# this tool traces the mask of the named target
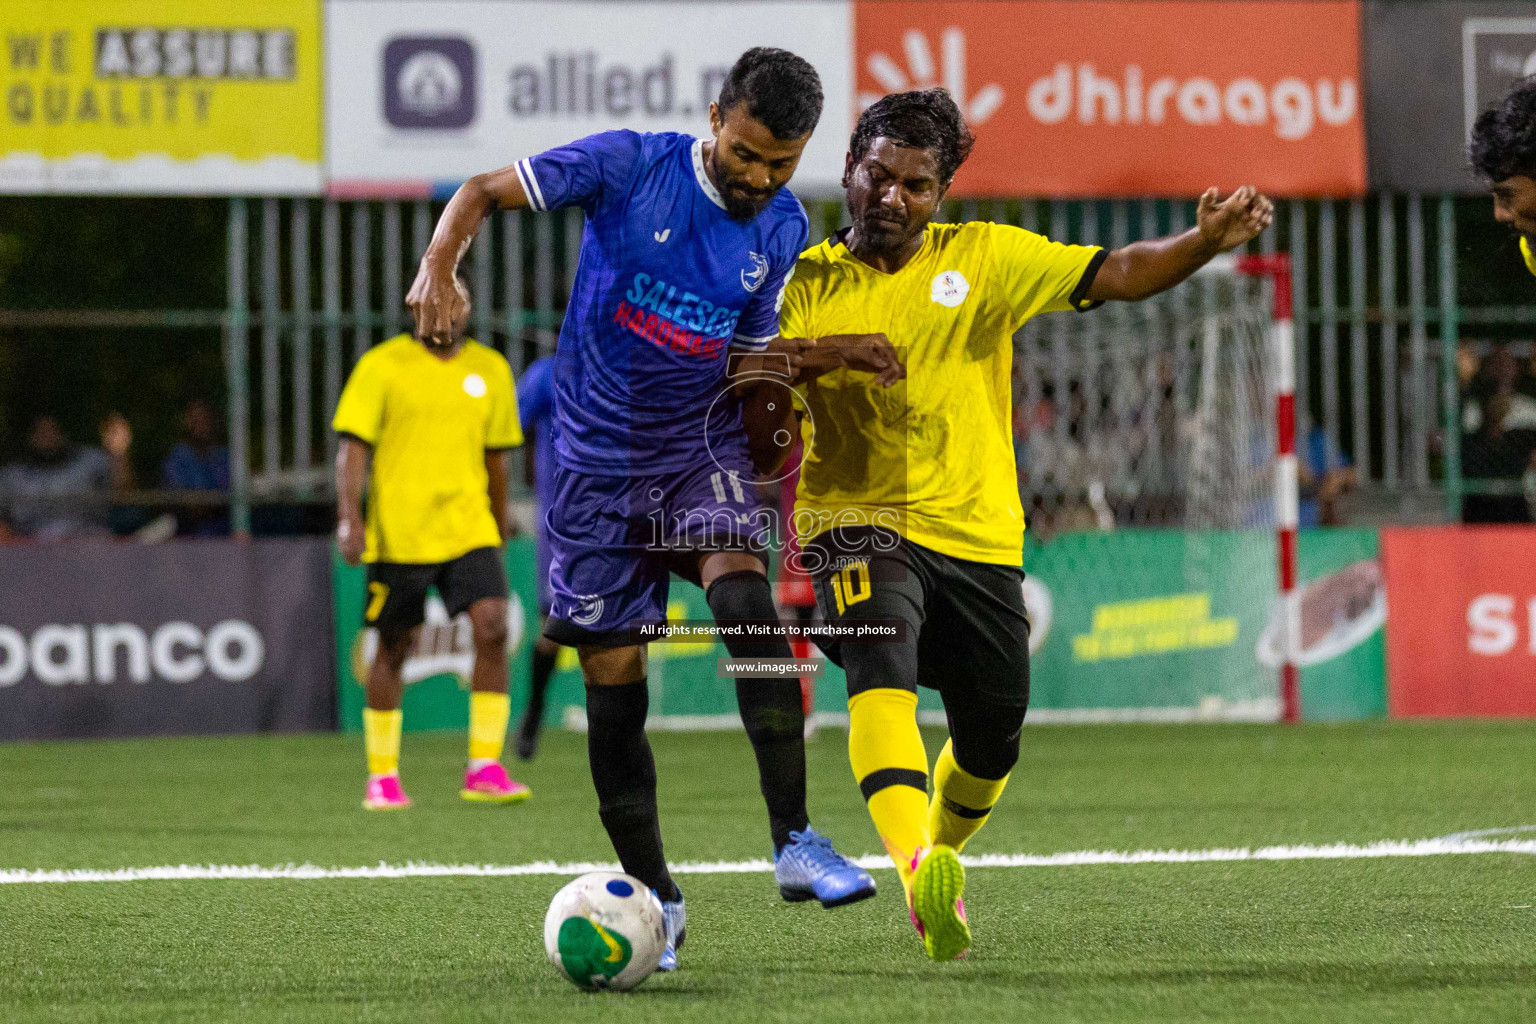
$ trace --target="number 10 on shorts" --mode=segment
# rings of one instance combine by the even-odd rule
[[[855,561],[846,564],[834,573],[831,579],[831,587],[839,615],[845,614],[847,607],[868,599],[871,594],[871,586],[868,561]]]

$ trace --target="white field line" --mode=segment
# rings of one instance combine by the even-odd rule
[[[85,882],[291,879],[298,880],[439,877],[572,876],[599,870],[619,870],[615,864],[544,861],[518,865],[409,863],[351,867],[322,867],[310,864],[269,866],[247,865],[174,865],[112,869],[1,869],[0,884]],[[1081,851],[1050,854],[991,854],[961,857],[969,867],[1056,867],[1256,861],[1341,860],[1505,853],[1536,855],[1536,840],[1424,839],[1413,841],[1385,841],[1368,844],[1299,845],[1195,850]],[[681,874],[767,873],[773,870],[771,861],[761,859],[742,861],[693,862],[673,865],[671,871]],[[856,861],[867,869],[892,868],[890,861],[881,855],[865,855]]]

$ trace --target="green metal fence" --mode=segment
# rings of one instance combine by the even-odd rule
[[[1508,491],[1517,483],[1480,479],[1461,463],[1456,347],[1464,327],[1475,339],[1528,342],[1536,332],[1535,294],[1510,245],[1492,264],[1457,246],[1458,231],[1488,233],[1492,212],[1451,196],[1414,194],[1281,203],[1277,225],[1255,245],[1260,251],[1289,250],[1297,270],[1294,313],[1298,326],[1300,432],[1318,425],[1353,459],[1364,483],[1388,495],[1417,494],[1434,499],[1454,519],[1463,494]],[[223,328],[234,488],[231,498],[235,529],[248,529],[252,504],[281,500],[325,500],[335,442],[325,427],[351,363],[371,345],[409,327],[403,298],[441,205],[428,201],[228,200],[226,307],[214,309],[0,311],[0,328]],[[475,305],[471,332],[506,353],[515,369],[553,347],[579,250],[581,213],[571,209],[550,215],[500,213],[488,223],[466,257]],[[946,218],[1006,221],[1069,241],[1113,246],[1191,226],[1194,203],[1162,200],[1081,202],[1012,200],[947,203]],[[813,242],[847,221],[840,203],[810,202]],[[1458,302],[1470,290],[1479,301]]]

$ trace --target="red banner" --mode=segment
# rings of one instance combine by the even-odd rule
[[[954,95],[979,138],[973,157],[958,175],[952,195],[972,196],[1106,197],[1195,196],[1213,184],[1225,191],[1249,183],[1277,196],[1359,195],[1367,186],[1360,67],[1360,5],[1353,2],[900,2],[857,0],[854,19],[860,108],[889,92],[942,84]]]
[[[1389,709],[1391,716],[1536,716],[1536,527],[1450,527],[1383,529],[1382,551],[1391,617],[1387,634]]]

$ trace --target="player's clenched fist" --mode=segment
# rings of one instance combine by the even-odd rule
[[[1224,252],[1231,250],[1257,236],[1273,222],[1274,210],[1271,200],[1251,186],[1242,186],[1226,199],[1218,202],[1218,190],[1213,186],[1200,196],[1197,214],[1197,225],[1205,240]]]
[[[417,337],[430,345],[447,346],[453,344],[454,325],[467,319],[470,299],[465,288],[457,278],[453,267],[424,258],[405,301],[415,317]]]

